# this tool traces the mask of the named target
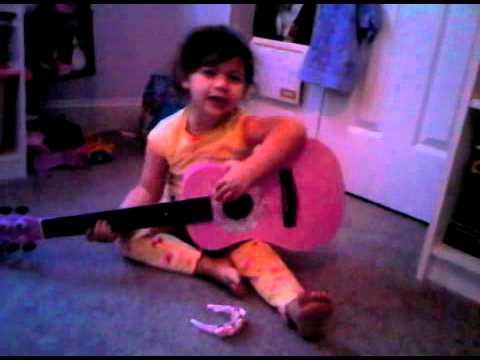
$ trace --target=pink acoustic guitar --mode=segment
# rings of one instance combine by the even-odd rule
[[[18,214],[7,214],[7,208],[3,208],[4,215],[0,215],[0,251],[12,252],[21,247],[26,251],[34,249],[37,241],[41,239],[85,234],[87,229],[93,227],[97,220],[103,219],[108,221],[114,231],[123,231],[156,226],[185,226],[195,243],[202,249],[217,250],[251,238],[255,238],[291,250],[306,251],[332,239],[341,223],[344,206],[344,185],[339,165],[334,155],[326,146],[315,140],[308,140],[303,148],[284,163],[279,171],[262,179],[253,186],[248,193],[234,201],[222,204],[212,199],[215,184],[227,170],[222,164],[200,163],[189,168],[184,178],[182,197],[177,201],[137,207],[55,218],[41,219],[25,214],[25,209]]]
[[[341,222],[344,205],[344,188],[340,168],[334,155],[326,146],[315,140],[308,140],[300,152],[286,161],[279,172],[266,177],[253,186],[248,193],[232,203],[222,204],[212,200],[213,218],[211,222],[187,224],[187,228],[190,235],[202,249],[216,250],[250,238],[254,238],[292,250],[309,250],[333,238],[336,231]],[[227,170],[220,164],[195,164],[185,174],[183,199],[194,198],[212,195],[213,186]]]

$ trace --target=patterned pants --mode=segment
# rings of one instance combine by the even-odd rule
[[[276,252],[266,243],[255,240],[250,240],[230,250],[226,256],[230,259],[242,277],[247,278],[262,298],[269,304],[277,308],[283,313],[286,305],[304,291],[301,285]],[[201,251],[162,229],[151,228],[136,231],[130,237],[119,240],[121,252],[124,256],[160,269],[193,275],[198,262],[202,255]]]

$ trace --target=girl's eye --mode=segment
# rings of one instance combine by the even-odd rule
[[[243,82],[244,80],[243,76],[235,74],[233,74],[229,76],[230,81],[237,82]]]
[[[201,70],[202,74],[206,75],[208,77],[212,77],[216,75],[216,71],[213,69],[206,68]]]

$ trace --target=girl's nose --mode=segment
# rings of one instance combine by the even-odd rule
[[[225,76],[221,75],[219,75],[215,77],[214,82],[214,86],[220,88],[226,88],[228,84],[228,82]]]

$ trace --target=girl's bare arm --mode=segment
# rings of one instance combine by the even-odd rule
[[[247,140],[255,149],[251,156],[244,160],[244,167],[250,172],[254,180],[260,178],[276,169],[288,156],[300,148],[304,143],[306,139],[305,125],[295,118],[283,116],[265,118],[251,117],[246,124],[246,134]]]
[[[127,195],[119,207],[124,208],[145,205],[157,202],[161,199],[164,190],[168,168],[168,164],[164,157],[152,151],[151,146],[147,143],[145,158],[141,175],[137,184]]]
[[[128,192],[120,207],[125,208],[145,205],[157,202],[161,198],[165,184],[165,180],[168,169],[167,160],[151,151],[147,143],[146,153],[142,172],[139,181],[135,187]],[[86,236],[89,241],[104,242],[112,242],[119,238],[120,234],[114,233],[106,220],[99,220],[92,229],[87,230]]]
[[[306,138],[306,132],[303,124],[294,118],[284,117],[272,117],[263,119],[252,117],[247,120],[245,130],[247,142],[255,148],[253,152],[249,157],[242,161],[231,161],[227,163],[229,169],[225,175],[217,182],[215,196],[216,200],[223,202],[235,199],[246,191],[257,180],[277,169],[287,157],[302,146]]]

